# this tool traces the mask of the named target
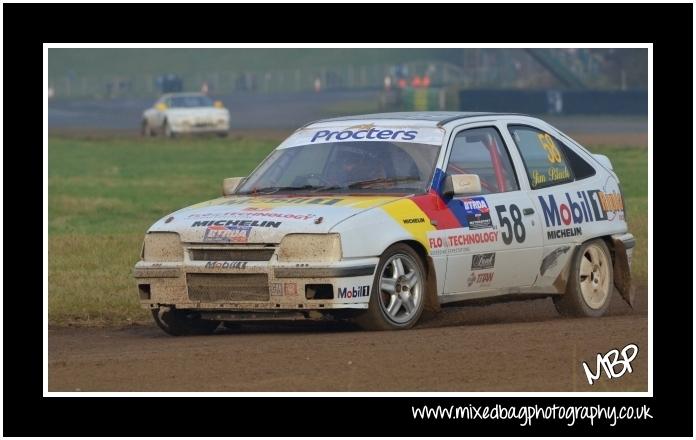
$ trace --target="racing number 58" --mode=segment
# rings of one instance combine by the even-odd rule
[[[548,152],[547,158],[550,163],[560,163],[562,159],[559,151],[550,135],[546,133],[541,133],[537,135],[540,142],[542,148]]]
[[[495,206],[496,211],[501,228],[506,228],[502,232],[502,236],[503,242],[507,245],[511,244],[514,236],[514,239],[519,243],[525,242],[526,232],[522,220],[522,216],[520,210],[516,204],[510,204],[510,216],[512,219],[512,223],[510,220],[505,214],[507,212],[507,208],[503,205],[499,205]]]

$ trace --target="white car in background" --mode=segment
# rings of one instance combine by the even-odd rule
[[[541,119],[512,114],[429,112],[351,116],[317,121],[296,131],[247,177],[225,179],[222,197],[185,208],[163,217],[149,229],[135,273],[141,305],[151,310],[157,325],[171,335],[212,332],[223,321],[348,318],[371,330],[402,329],[415,325],[424,309],[438,310],[440,306],[481,299],[525,299],[550,296],[562,315],[598,317],[606,312],[615,288],[629,304],[633,304],[630,264],[635,240],[628,228],[619,180],[607,156],[595,155]]]
[[[223,105],[221,101],[214,101],[204,94],[200,93],[173,93],[164,95],[156,101],[152,108],[145,110],[142,118],[141,131],[144,136],[154,136],[158,134],[162,134],[168,137],[173,137],[179,134],[192,133],[212,133],[222,136],[227,136],[229,129],[229,112]]]

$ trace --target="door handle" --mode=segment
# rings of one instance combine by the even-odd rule
[[[534,214],[534,209],[532,208],[524,208],[523,210],[523,214],[526,215],[530,215]]]

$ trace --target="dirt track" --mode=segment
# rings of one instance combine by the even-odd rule
[[[550,299],[471,307],[448,308],[412,330],[396,332],[363,332],[346,325],[319,323],[249,325],[235,331],[227,330],[211,336],[175,338],[167,336],[153,325],[118,328],[54,328],[49,330],[49,391],[631,391],[647,391],[648,343],[647,290],[640,289],[636,310],[632,310],[615,295],[608,316],[598,319],[566,319],[557,315]],[[637,344],[640,350],[632,364],[633,372],[616,379],[602,378],[592,386],[588,385],[580,362],[587,361],[594,371],[596,354],[622,348],[630,343]]]

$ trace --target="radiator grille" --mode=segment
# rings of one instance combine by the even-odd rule
[[[268,274],[187,274],[188,294],[190,300],[215,302],[216,301],[269,301]]]
[[[268,249],[191,249],[191,259],[194,261],[269,261],[274,253],[274,248]]]

